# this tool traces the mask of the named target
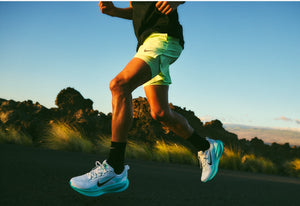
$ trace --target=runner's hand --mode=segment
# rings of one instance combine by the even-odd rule
[[[174,2],[162,1],[158,1],[156,4],[156,8],[163,14],[167,15],[176,9],[177,9],[178,6],[184,2]]]
[[[100,9],[103,14],[106,14],[112,16],[115,14],[115,10],[116,8],[112,2],[106,1],[100,1],[99,4],[98,3]]]

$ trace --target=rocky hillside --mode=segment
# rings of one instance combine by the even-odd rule
[[[93,109],[93,104],[92,100],[84,98],[79,92],[72,88],[66,88],[59,92],[56,98],[55,103],[58,107],[49,109],[37,103],[33,103],[31,100],[20,102],[10,100],[0,99],[0,131],[4,134],[11,128],[25,134],[30,137],[34,145],[38,146],[43,144],[43,138],[44,134],[51,126],[54,122],[62,122],[76,128],[92,141],[96,140],[101,135],[110,135],[111,131],[111,114],[105,114]],[[197,131],[203,136],[208,136],[212,138],[222,140],[227,148],[233,148],[247,154],[249,153],[265,157],[280,165],[286,160],[290,160],[296,157],[300,157],[300,147],[292,147],[287,143],[282,145],[275,143],[268,145],[256,137],[250,140],[242,139],[238,139],[237,135],[226,131],[220,121],[216,120],[203,124],[200,119],[195,116],[194,112],[181,108],[170,103],[170,108],[184,116]],[[133,100],[133,113],[134,119],[132,127],[129,133],[129,139],[146,142],[150,147],[158,140],[164,140],[167,142],[173,142],[182,144],[192,149],[188,142],[177,136],[167,128],[159,122],[152,119],[148,102],[145,98],[140,97]]]
[[[13,127],[25,133],[31,137],[34,143],[38,144],[43,133],[52,122],[59,121],[64,122],[80,128],[84,131],[87,137],[91,138],[95,137],[99,134],[110,134],[111,130],[111,114],[105,114],[93,109],[93,101],[89,99],[85,99],[79,92],[72,88],[66,88],[59,92],[56,98],[55,103],[58,107],[49,109],[37,103],[33,103],[31,100],[20,102],[10,100],[0,99],[0,128],[4,130],[9,127]],[[188,143],[177,136],[157,121],[153,120],[150,114],[150,109],[146,98],[139,97],[133,100],[133,113],[134,119],[132,127],[129,134],[129,138],[137,140],[141,140],[152,143],[159,139],[163,139],[187,144]],[[185,116],[192,126],[202,135],[220,139],[226,144],[238,143],[237,135],[230,133],[224,129],[222,124],[219,120],[215,120],[204,125],[199,118],[196,117],[192,111],[188,111],[177,106],[170,104],[171,109]]]

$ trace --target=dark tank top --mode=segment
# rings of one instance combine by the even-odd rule
[[[184,47],[183,31],[178,19],[178,15],[177,10],[172,11],[170,14],[166,15],[159,12],[155,6],[156,2],[132,2],[133,11],[133,15],[132,17],[134,30],[138,41],[137,50],[139,47],[150,34],[155,32],[158,33],[166,33],[170,36],[178,38],[181,46]]]

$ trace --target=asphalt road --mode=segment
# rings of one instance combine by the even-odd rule
[[[160,206],[173,206],[177,205],[184,206],[192,206],[205,205],[212,206],[217,205],[224,206],[228,205],[233,206],[260,206],[258,205],[268,206],[285,205],[292,206],[300,205],[300,179],[232,171],[224,170],[220,170],[214,180],[208,183],[201,183],[200,178],[200,169],[195,166],[148,162],[133,160],[126,161],[130,165],[129,176],[130,186],[126,191],[114,194],[108,194],[98,197],[86,197],[77,193],[70,188],[68,182],[71,177],[83,174],[93,168],[95,160],[103,160],[103,157],[93,154],[86,154],[74,152],[55,151],[38,148],[27,147],[23,146],[0,144],[0,206],[21,205],[39,206],[48,205],[70,205],[75,206],[79,205],[120,206]]]

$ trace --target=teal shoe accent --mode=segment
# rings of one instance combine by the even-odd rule
[[[214,171],[212,175],[209,179],[208,181],[213,179],[217,173],[218,171],[219,162],[224,150],[224,146],[222,141],[218,140],[215,140],[217,144],[216,155],[216,164],[214,164]]]
[[[124,183],[120,184],[108,185],[110,186],[103,187],[98,190],[91,191],[89,190],[82,190],[78,188],[72,186],[70,181],[69,183],[72,189],[73,189],[79,193],[83,195],[93,197],[100,196],[104,194],[110,193],[114,193],[121,192],[125,190],[129,187],[129,180],[127,179]]]

